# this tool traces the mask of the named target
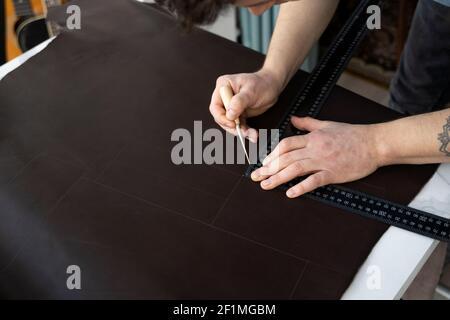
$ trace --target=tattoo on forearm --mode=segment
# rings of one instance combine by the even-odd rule
[[[450,117],[447,118],[447,122],[443,127],[443,133],[440,133],[438,137],[438,139],[441,143],[440,151],[446,155],[446,156],[450,157]]]

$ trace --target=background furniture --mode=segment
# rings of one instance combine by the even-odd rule
[[[0,65],[2,65],[5,61],[6,63],[6,51],[5,47],[6,43],[6,38],[5,23],[6,25],[5,18],[5,1],[1,1],[3,2],[0,5]]]

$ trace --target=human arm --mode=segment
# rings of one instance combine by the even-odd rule
[[[248,128],[245,121],[247,117],[253,117],[261,114],[274,105],[278,97],[304,60],[313,45],[320,36],[328,24],[338,4],[338,0],[302,0],[282,4],[276,26],[265,62],[261,69],[254,73],[247,73],[221,76],[217,80],[210,104],[210,111],[217,123],[223,128],[236,135],[234,119],[240,117],[244,135],[255,141],[257,137],[256,130]],[[221,87],[229,84],[235,93],[227,113],[220,97],[219,91]]]
[[[369,125],[355,125],[325,121],[321,121],[310,118],[292,118],[293,125],[302,130],[310,131],[309,134],[284,139],[264,161],[264,166],[252,173],[252,179],[261,183],[261,187],[266,190],[270,190],[299,176],[308,176],[307,178],[287,191],[287,196],[293,198],[297,197],[322,186],[334,183],[344,183],[360,179],[372,173],[380,167],[397,164],[421,164],[450,162],[450,108],[441,111],[405,118],[391,122]]]

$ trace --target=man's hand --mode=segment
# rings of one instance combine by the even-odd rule
[[[266,190],[270,190],[290,181],[297,177],[309,175],[307,178],[287,191],[287,196],[291,198],[297,197],[322,186],[334,183],[344,183],[362,178],[374,172],[381,164],[376,142],[375,127],[371,125],[354,125],[325,121],[321,121],[310,118],[302,118],[292,117],[292,124],[300,130],[309,131],[308,135],[290,137],[282,140],[272,153],[263,161],[263,167],[253,172],[252,179],[261,183],[261,187]]]
[[[255,73],[228,75],[222,76],[218,78],[215,89],[213,93],[209,109],[215,120],[221,127],[232,134],[236,135],[235,124],[234,120],[240,118],[243,135],[253,142],[257,141],[258,135],[257,131],[248,127],[246,123],[246,118],[256,116],[262,114],[275,104],[282,89],[282,85],[273,74],[263,69]],[[231,86],[235,94],[230,103],[228,110],[226,110],[219,93],[220,88],[227,85]]]

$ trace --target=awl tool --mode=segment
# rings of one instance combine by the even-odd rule
[[[224,86],[220,88],[220,95],[225,107],[225,109],[228,109],[232,98],[234,95],[233,89],[229,86]],[[236,130],[247,160],[250,165],[250,160],[247,152],[244,138],[242,132],[239,119],[238,117],[235,121],[236,126]]]

